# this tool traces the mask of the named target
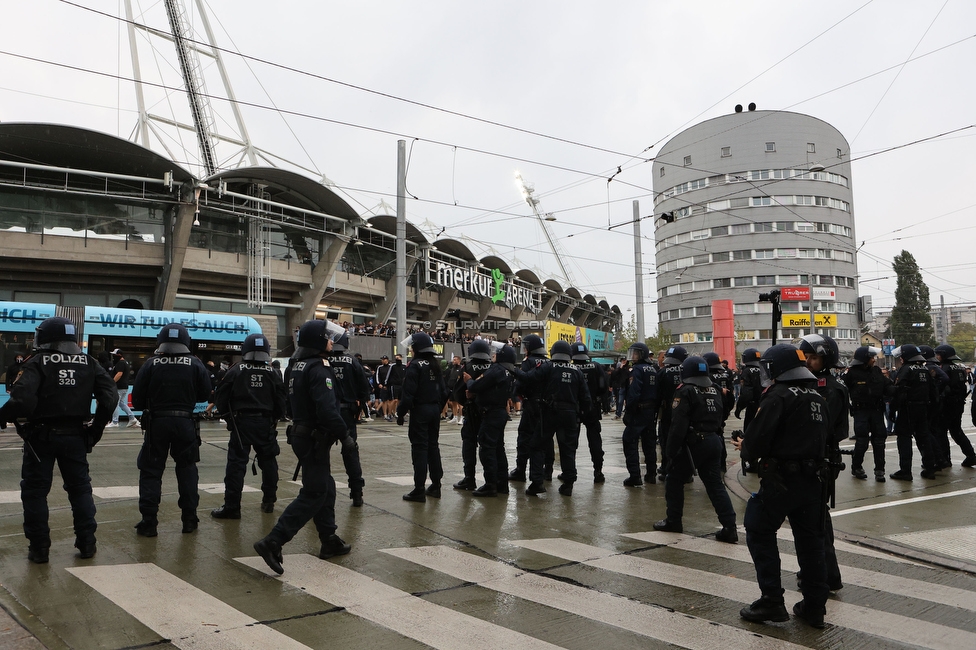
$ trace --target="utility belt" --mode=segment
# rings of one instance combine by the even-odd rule
[[[810,459],[800,460],[788,460],[772,458],[764,458],[759,462],[758,472],[760,477],[772,476],[773,477],[782,477],[794,475],[809,476],[818,476],[823,465],[823,461]]]
[[[234,412],[235,416],[271,418],[273,412],[266,410],[238,410]]]
[[[689,443],[697,443],[704,442],[712,436],[719,435],[717,431],[712,431],[690,430],[687,437]]]
[[[295,422],[290,427],[291,431],[291,435],[298,437],[312,437],[318,429],[305,423],[301,423]]]
[[[83,432],[83,422],[76,418],[55,418],[53,419],[38,420],[28,422],[24,427],[27,434],[40,439],[44,439],[49,436],[56,435],[77,435]]]
[[[360,408],[357,403],[349,402],[341,402],[340,405],[340,410],[344,410],[348,411],[357,412]]]
[[[150,410],[149,413],[151,417],[156,418],[163,417],[186,418],[193,418],[195,414],[191,411],[173,410]]]
[[[578,412],[578,406],[575,402],[557,401],[552,401],[550,402],[546,402],[546,404],[550,409],[560,411],[569,411]]]
[[[637,406],[642,409],[648,408],[651,408],[655,406],[655,402],[653,401],[645,401],[641,402],[637,402]]]

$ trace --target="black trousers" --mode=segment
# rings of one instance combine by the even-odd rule
[[[51,545],[47,498],[53,482],[53,468],[56,461],[71,505],[77,547],[94,543],[96,530],[95,513],[85,442],[82,430],[78,428],[32,437],[29,444],[25,443],[22,467],[21,496],[24,512],[24,533],[32,546],[47,548]]]
[[[227,508],[239,508],[249,459],[251,451],[255,453],[256,461],[261,470],[262,502],[275,503],[279,476],[277,457],[280,453],[276,432],[272,427],[274,421],[270,417],[252,416],[236,416],[235,420],[237,428],[236,433],[232,430],[227,453],[227,462],[224,481],[225,486],[224,503]]]
[[[312,519],[322,544],[336,531],[335,514],[336,486],[331,472],[330,455],[330,448],[323,448],[324,440],[317,441],[311,436],[292,436],[290,443],[295,454],[302,466],[302,487],[297,497],[287,506],[268,536],[282,546],[289,541]]]
[[[504,431],[508,418],[506,407],[502,406],[481,410],[471,404],[465,411],[465,422],[464,427],[468,427],[468,422],[475,410],[479,410],[478,418],[479,426],[477,434],[478,451],[484,474],[485,483],[490,486],[498,486],[507,484],[508,463],[504,448]]]
[[[437,404],[418,404],[411,409],[409,422],[408,437],[411,443],[411,455],[414,478],[414,485],[416,489],[424,489],[429,471],[432,484],[439,485],[443,477],[443,470],[439,446],[440,409]]]
[[[361,494],[365,483],[362,470],[358,446],[354,449],[342,450],[341,455],[348,480],[348,486],[352,494]],[[356,404],[343,405],[340,410],[341,415],[349,433],[353,440],[358,440],[357,423],[359,409]]]
[[[178,503],[185,519],[196,518],[195,512],[199,504],[197,463],[199,456],[199,442],[194,421],[184,417],[153,417],[151,421],[151,432],[147,433],[137,461],[137,466],[140,471],[139,488],[139,509],[144,518],[156,520],[161,498],[162,477],[168,455],[174,459],[179,495]]]

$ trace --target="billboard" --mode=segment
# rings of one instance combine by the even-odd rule
[[[584,342],[592,356],[612,351],[614,343],[612,333],[603,331],[580,327],[574,325],[548,320],[545,325],[545,338],[546,346],[550,347],[555,340],[562,340],[572,343]]]

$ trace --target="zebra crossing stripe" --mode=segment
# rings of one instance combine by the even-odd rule
[[[500,648],[515,648],[531,650],[559,650],[557,646],[495,624],[435,604],[336,564],[304,554],[283,556],[285,571],[280,580],[312,596],[334,605],[345,608],[347,612],[439,650],[496,650]],[[276,578],[260,557],[242,557],[234,560]]]
[[[918,600],[923,600],[976,612],[976,593],[963,589],[858,568],[840,564],[842,582]],[[721,543],[714,540],[683,535],[677,541],[660,539],[658,531],[653,532],[626,534],[622,536],[646,542],[666,544],[673,548],[701,554],[727,558],[752,564],[752,559],[747,547],[743,545],[730,545]],[[795,555],[780,552],[782,570],[795,572],[800,569]]]
[[[639,603],[621,596],[593,590],[524,571],[496,561],[485,559],[463,551],[440,546],[382,549],[383,552],[464,581],[477,583],[480,587],[503,593],[681,647],[705,650],[720,648],[724,650],[761,650],[777,648],[798,649],[804,647],[786,641],[760,635],[752,631],[721,624],[654,605]]]
[[[65,568],[71,573],[117,605],[177,648],[188,650],[264,650],[268,648],[279,650],[310,650],[306,646],[242,613],[212,596],[152,564],[126,564]]]
[[[608,555],[606,550],[566,540],[541,539],[521,541],[512,543],[535,551],[617,573],[744,603],[750,603],[760,595],[758,587],[754,582],[710,572],[628,555]],[[967,647],[976,649],[976,634],[953,628],[878,610],[831,600],[827,600],[827,620],[832,624],[902,643],[938,650],[954,650]],[[803,597],[799,593],[787,591],[784,595],[788,609]],[[591,555],[594,559],[578,560]],[[725,544],[730,550],[736,548]]]
[[[918,497],[888,501],[876,504],[831,511],[831,518],[873,510],[905,505],[927,501],[971,494],[976,493],[976,488],[965,489],[938,494]]]

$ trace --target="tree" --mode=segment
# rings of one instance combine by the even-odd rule
[[[960,323],[953,326],[948,337],[948,343],[953,346],[961,359],[966,362],[972,362],[974,359],[974,348],[976,348],[976,325],[968,323]]]
[[[637,339],[636,315],[632,314],[629,322],[623,326],[619,335],[616,339],[616,343],[615,348],[624,353]],[[659,325],[657,331],[653,336],[647,337],[643,340],[652,354],[659,350],[666,349],[672,345],[672,334],[670,330],[663,328]]]
[[[922,278],[920,270],[913,256],[905,250],[894,257],[893,268],[897,276],[895,303],[889,321],[889,330],[897,345],[909,343],[920,345],[925,344],[935,346],[935,342],[933,325],[929,311],[931,307],[929,290]]]

